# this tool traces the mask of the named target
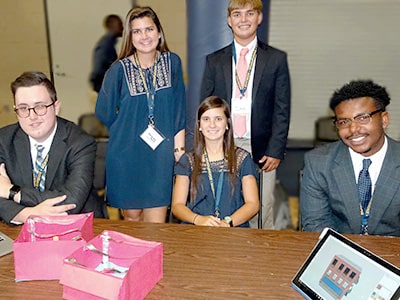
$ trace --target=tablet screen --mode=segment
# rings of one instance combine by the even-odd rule
[[[0,232],[0,256],[6,255],[7,254],[13,251],[13,244],[12,246],[13,240],[6,235],[4,233]]]
[[[302,294],[306,299],[373,299],[379,300],[398,299],[400,295],[400,270],[367,250],[336,232],[330,229],[326,229],[321,235],[322,237],[314,248],[309,256],[292,281],[292,286]]]

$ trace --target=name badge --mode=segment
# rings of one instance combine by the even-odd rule
[[[232,113],[237,114],[249,114],[251,110],[251,101],[245,98],[239,99],[241,98],[233,98],[231,103],[232,109]]]
[[[148,127],[140,136],[142,140],[154,150],[162,143],[165,138],[156,128],[152,126],[148,126]]]

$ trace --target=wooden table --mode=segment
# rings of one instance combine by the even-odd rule
[[[95,235],[106,229],[116,231],[143,239],[162,242],[164,249],[164,276],[145,299],[303,299],[300,295],[291,288],[291,280],[318,240],[318,234],[292,231],[275,231],[254,229],[201,227],[189,225],[136,223],[96,219],[94,223]],[[15,283],[14,278],[13,255],[10,254],[0,258],[0,299],[62,299],[62,285],[57,281],[36,281]],[[348,235],[351,239],[395,265],[400,266],[400,238]],[[0,230],[13,238],[17,237],[20,227],[12,227],[0,223]]]

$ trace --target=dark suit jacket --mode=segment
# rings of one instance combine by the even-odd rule
[[[348,147],[340,141],[317,147],[305,155],[305,164],[301,186],[300,201],[302,224],[305,231],[321,231],[326,226],[343,233],[360,234],[361,224],[358,191],[352,163]],[[368,228],[368,234],[400,236],[400,143],[388,138],[388,149],[378,178],[376,183],[371,206]]]
[[[66,194],[68,198],[60,204],[75,203],[77,207],[68,213],[77,213],[94,211],[96,217],[104,217],[104,202],[97,198],[92,187],[93,183],[96,143],[94,139],[85,133],[76,125],[69,121],[57,117],[57,129],[49,153],[44,192],[40,192],[33,187],[32,163],[29,139],[18,123],[10,125],[0,129],[0,163],[5,163],[7,173],[12,183],[21,186],[21,204],[4,198],[0,198],[0,218],[9,223],[24,207],[32,207],[47,199]]]
[[[286,53],[265,44],[259,41],[254,76],[252,94],[251,129],[251,141],[253,158],[256,163],[265,155],[280,159],[284,158],[290,119],[290,79]],[[232,96],[232,44],[207,56],[206,63],[201,90],[201,100],[213,95],[223,98],[230,104]]]

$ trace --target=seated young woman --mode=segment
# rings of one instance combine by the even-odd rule
[[[172,203],[172,211],[175,217],[185,223],[191,223],[195,225],[226,227],[249,227],[248,221],[259,211],[259,200],[255,166],[252,160],[250,153],[243,149],[235,146],[234,141],[229,106],[222,98],[212,96],[205,99],[200,105],[197,111],[197,119],[194,131],[194,151],[184,154],[175,167],[175,180]]]

